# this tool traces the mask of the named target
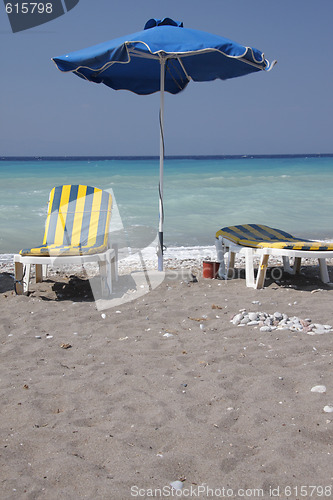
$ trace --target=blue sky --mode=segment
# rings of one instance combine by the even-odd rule
[[[270,73],[262,72],[224,82],[192,83],[177,96],[165,96],[165,135],[167,155],[282,154],[333,153],[332,135],[333,125],[333,67],[331,59],[333,40],[332,22],[333,14],[333,0],[270,0],[170,0],[166,1],[146,0],[142,2],[131,0],[80,0],[79,4],[68,13],[44,25],[17,33],[12,32],[3,4],[0,5],[0,62],[1,66],[0,119],[0,156],[87,155],[159,155],[159,134],[158,123],[159,95],[139,96],[126,91],[114,91],[104,86],[86,82],[70,74],[64,74],[57,70],[50,58],[140,30],[148,19],[168,17],[183,21],[185,27],[212,32],[262,50],[269,60],[277,59],[278,63]]]

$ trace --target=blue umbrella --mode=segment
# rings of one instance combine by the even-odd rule
[[[160,91],[160,169],[159,192],[159,226],[158,269],[163,271],[163,179],[164,145],[163,123],[164,107],[164,91],[175,94],[183,90],[190,81],[211,81],[215,79],[225,80],[264,70],[269,71],[277,61],[270,63],[259,50],[241,45],[228,39],[201,31],[183,28],[183,23],[165,17],[163,20],[151,19],[146,23],[144,30],[139,32],[52,59],[62,72],[71,72],[82,78],[95,83],[102,83],[116,90],[125,89],[140,95],[145,95]]]

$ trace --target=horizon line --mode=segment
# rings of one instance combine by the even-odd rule
[[[27,161],[32,160],[44,160],[53,161],[60,160],[64,161],[69,160],[109,160],[133,160],[148,159],[159,160],[159,155],[80,155],[10,155],[8,156],[0,156],[0,161],[4,161],[23,160]],[[198,159],[202,158],[207,159],[237,159],[260,158],[288,158],[295,157],[293,158],[312,157],[332,157],[333,153],[301,153],[279,154],[267,154],[244,154],[222,155],[167,155],[163,158],[166,160],[181,159]]]

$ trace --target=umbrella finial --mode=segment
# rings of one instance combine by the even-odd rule
[[[183,22],[177,21],[172,20],[171,18],[157,19],[152,18],[146,22],[144,29],[148,29],[159,26],[166,26],[164,25],[179,27],[183,27]]]

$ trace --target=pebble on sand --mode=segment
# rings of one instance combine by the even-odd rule
[[[179,481],[174,481],[170,483],[170,486],[176,490],[181,490],[183,487],[183,482],[178,480]]]
[[[315,386],[311,388],[311,392],[322,393],[326,393],[326,386],[322,385],[319,385]]]
[[[271,314],[264,312],[248,312],[244,309],[232,317],[231,322],[236,326],[259,326],[261,332],[270,332],[274,330],[288,330],[296,332],[303,332],[312,335],[319,335],[333,332],[333,327],[328,324],[313,323],[308,319],[304,319],[294,316],[289,317],[287,314],[276,311],[275,313]]]

